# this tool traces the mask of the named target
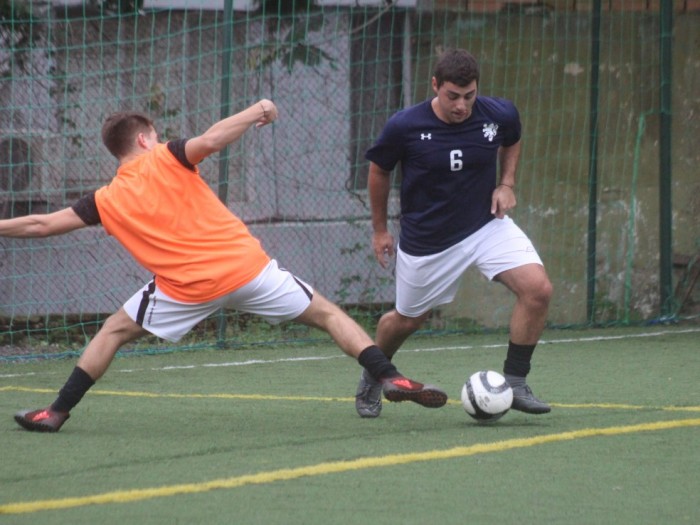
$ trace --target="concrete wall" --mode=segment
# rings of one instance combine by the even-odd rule
[[[353,70],[349,53],[350,18],[337,11],[312,29],[308,36],[332,58],[312,67],[275,61],[260,69],[265,44],[285,37],[284,31],[249,20],[235,27],[230,100],[234,112],[262,96],[276,100],[282,118],[271,128],[252,130],[230,154],[228,204],[244,219],[274,257],[327,296],[346,303],[393,301],[393,273],[382,270],[372,259],[366,192],[345,187],[353,169],[348,145],[352,142],[349,104]],[[412,19],[411,62],[405,73],[415,102],[428,96],[433,56],[443,46],[464,46],[476,54],[482,65],[481,93],[512,98],[520,109],[525,131],[514,218],[529,233],[542,255],[557,290],[550,318],[556,324],[585,322],[588,201],[588,125],[590,62],[590,16],[585,13],[558,12],[544,16],[509,15],[443,16],[425,14]],[[173,13],[82,26],[80,20],[69,22],[66,30],[53,32],[55,52],[52,59],[68,77],[81,79],[79,89],[53,94],[72,128],[53,117],[42,124],[45,132],[73,136],[50,161],[51,172],[65,182],[53,206],[69,205],[80,193],[108,182],[116,167],[99,142],[99,128],[106,113],[125,108],[155,111],[163,136],[191,136],[220,118],[221,53],[204,54],[221,43],[219,13]],[[658,20],[653,13],[614,13],[604,16],[601,69],[597,305],[601,319],[652,318],[658,310]],[[0,242],[0,315],[113,311],[149,277],[112,240],[93,227],[59,239]],[[674,252],[692,254],[700,247],[700,192],[698,132],[700,58],[696,42],[699,17],[691,13],[675,19],[673,165]],[[502,290],[469,271],[455,303],[444,309],[443,315],[493,326],[507,325],[512,299]],[[26,111],[25,122],[35,122],[47,109],[15,102],[12,119]],[[23,83],[0,84],[3,100],[22,100]],[[205,178],[217,189],[218,161],[212,158],[202,165]],[[152,47],[131,44],[132,34],[156,44]],[[79,44],[124,41],[121,46]],[[397,195],[392,196],[391,213],[398,214]]]

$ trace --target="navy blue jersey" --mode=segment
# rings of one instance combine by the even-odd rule
[[[461,124],[447,124],[436,116],[429,100],[398,112],[390,118],[376,142],[366,153],[366,158],[389,172],[400,162],[403,177],[400,195],[401,203],[401,228],[399,242],[401,250],[411,255],[426,255],[440,252],[463,240],[494,218],[490,211],[492,194],[497,182],[497,153],[500,146],[510,146],[520,141],[521,129],[519,114],[513,102],[504,99],[478,96],[468,119]]]

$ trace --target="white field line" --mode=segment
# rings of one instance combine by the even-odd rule
[[[313,361],[320,361],[347,357],[343,353],[331,356],[308,356],[273,359],[252,359],[240,361],[186,365],[170,365],[148,368],[113,369],[111,372],[126,373],[180,370],[203,368],[236,367],[240,366],[259,365]],[[554,344],[570,344],[584,342],[616,340],[637,338],[656,337],[667,335],[694,333],[700,333],[700,327],[680,330],[664,330],[645,333],[558,339],[540,340],[539,345]],[[440,352],[444,351],[501,348],[507,347],[506,343],[499,344],[446,346],[408,349],[401,349],[402,352],[414,352],[418,353],[429,352]],[[58,372],[49,372],[43,373],[29,372],[27,373],[20,373],[0,374],[0,378],[8,378],[27,377],[43,375],[51,375]]]

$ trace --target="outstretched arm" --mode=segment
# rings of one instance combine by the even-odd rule
[[[25,238],[40,238],[63,234],[87,226],[85,222],[77,215],[73,209],[69,207],[53,213],[29,215],[10,219],[0,220],[0,236],[4,237]]]
[[[263,99],[244,110],[220,121],[213,125],[202,134],[187,141],[185,147],[185,153],[189,162],[194,165],[198,164],[208,156],[221,150],[226,146],[236,141],[255,123],[257,128],[276,121],[278,115],[276,107],[272,101]]]

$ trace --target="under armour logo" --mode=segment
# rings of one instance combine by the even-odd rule
[[[431,133],[429,133],[425,134],[421,133],[421,140],[431,140]]]

